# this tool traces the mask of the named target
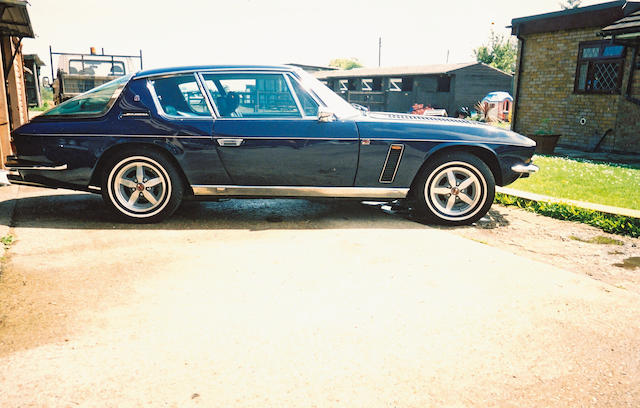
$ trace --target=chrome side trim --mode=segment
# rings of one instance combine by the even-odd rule
[[[78,134],[69,133],[65,134],[21,134],[25,136],[42,137],[71,137],[75,136],[90,137],[145,137],[168,138],[202,138],[211,139],[213,136],[197,135],[150,135],[132,134],[128,135],[114,134]],[[435,139],[418,139],[392,138],[369,138],[370,141],[399,142],[407,143],[412,142],[427,142],[450,143],[456,143],[465,145],[472,144],[489,144],[510,145],[524,147],[529,147],[531,146],[497,141],[471,141],[457,140]],[[251,137],[251,139],[296,139],[319,140],[360,140],[357,138],[327,138],[305,137]],[[308,120],[315,121],[314,117],[305,117],[303,118],[272,118],[268,119],[250,118],[218,118],[215,120],[236,120],[240,119],[245,120],[283,120],[287,119],[294,120]]]
[[[141,117],[146,118],[150,117],[150,114],[147,112],[125,112],[120,114],[120,118],[137,117]]]
[[[211,136],[201,135],[155,135],[133,134],[126,135],[118,134],[79,134],[68,133],[64,134],[21,134],[25,136],[38,137],[104,137],[111,137],[134,138],[138,137],[149,138],[166,138],[170,139],[177,138],[188,138],[192,139],[196,138],[207,139],[211,139]]]
[[[67,164],[56,166],[43,166],[37,165],[27,166],[21,165],[23,166],[17,165],[19,166],[12,166],[8,163],[7,167],[10,171],[15,170],[26,170],[49,171],[58,171],[67,170],[68,167]]]
[[[193,67],[193,68],[163,73],[154,73],[139,75],[133,77],[134,80],[159,77],[159,78],[191,73],[218,73],[227,71],[235,73],[242,72],[290,72],[286,67],[275,67],[271,68],[265,67],[240,67],[232,68],[234,67],[219,68]]]
[[[207,105],[212,113],[214,119],[220,118],[220,114],[214,102],[209,89],[207,88],[205,80],[199,72],[196,72],[195,75],[198,82],[198,85],[202,94],[206,101]]]
[[[243,196],[286,197],[324,197],[347,198],[405,198],[409,192],[409,188],[389,188],[367,187],[312,187],[290,186],[249,186],[227,185],[191,185],[195,195],[216,196]]]
[[[236,147],[240,146],[243,142],[243,138],[218,138],[217,141],[220,146],[227,147]]]
[[[539,171],[539,167],[532,164],[524,165],[526,164],[518,164],[511,167],[511,170],[517,173],[525,173],[529,174],[538,172]]]
[[[386,183],[384,184],[392,183],[395,178],[395,176],[399,167],[400,162],[402,158],[405,146],[402,144],[393,144],[389,146],[387,155],[383,166],[380,174],[379,181],[381,183]],[[400,153],[397,161],[395,167],[392,177],[389,181],[383,181],[382,179],[383,175],[388,163],[389,158],[394,146],[400,146]]]
[[[301,117],[305,115],[298,97],[291,83],[289,76],[284,74],[282,75],[289,89],[289,91],[295,102]]]

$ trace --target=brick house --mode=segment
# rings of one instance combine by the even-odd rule
[[[584,150],[592,150],[597,146],[603,151],[640,152],[640,75],[633,75],[638,69],[638,45],[628,41],[621,41],[603,31],[605,27],[620,21],[634,20],[640,9],[640,2],[614,1],[591,6],[514,19],[512,21],[512,34],[518,37],[518,57],[514,87],[515,91],[515,103],[512,128],[521,134],[533,134],[541,130],[561,134],[559,145]]]

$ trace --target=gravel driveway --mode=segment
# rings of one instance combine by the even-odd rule
[[[0,210],[16,206],[9,233],[18,238],[5,255],[0,287],[0,406],[219,406],[248,407],[293,406],[343,407],[640,406],[640,294],[596,279],[580,271],[569,271],[488,245],[486,239],[460,237],[474,230],[433,228],[359,203],[294,200],[252,200],[186,204],[173,219],[161,224],[141,226],[114,223],[97,196],[20,187],[19,198],[0,203]],[[515,215],[496,209],[512,225],[523,222]]]

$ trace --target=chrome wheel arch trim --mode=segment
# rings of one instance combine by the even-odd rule
[[[316,186],[312,187],[304,186],[250,186],[228,185],[191,185],[194,195],[199,196],[235,196],[240,197],[244,196],[251,197],[316,197],[339,198],[388,198],[393,199],[406,198],[410,188],[352,187],[320,187]]]

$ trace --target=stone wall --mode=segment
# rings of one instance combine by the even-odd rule
[[[640,106],[625,101],[622,95],[574,94],[574,83],[580,42],[598,40],[596,34],[598,27],[586,29],[566,30],[554,32],[532,34],[524,37],[524,46],[520,51],[521,74],[518,79],[520,87],[517,103],[517,115],[514,127],[516,131],[525,134],[532,134],[539,130],[545,130],[561,134],[560,145],[586,150],[590,150],[608,129],[612,129],[601,145],[602,150],[608,150],[640,152],[640,138],[638,126],[640,111]],[[628,52],[624,70],[623,87],[625,89],[630,71],[631,52]]]

